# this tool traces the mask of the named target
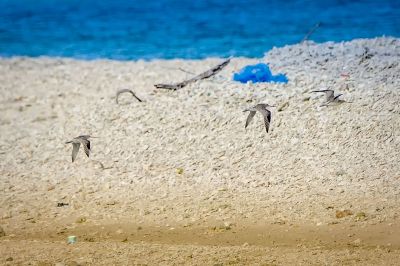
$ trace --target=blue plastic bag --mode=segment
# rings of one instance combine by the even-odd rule
[[[283,74],[272,75],[272,74],[267,64],[262,63],[258,63],[260,64],[246,66],[237,73],[234,74],[233,79],[234,81],[238,81],[242,83],[247,83],[248,81],[252,81],[253,83],[260,82],[278,82],[287,83],[288,81],[287,77]]]

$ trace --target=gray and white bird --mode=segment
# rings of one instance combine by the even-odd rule
[[[344,94],[339,94],[335,96],[334,91],[334,90],[327,89],[325,90],[316,90],[311,92],[318,92],[325,93],[325,102],[320,106],[328,106],[329,104],[336,103],[341,103],[346,101],[340,99],[338,98]]]
[[[263,116],[264,123],[266,128],[266,132],[268,133],[270,124],[271,122],[271,111],[267,108],[272,107],[276,107],[268,104],[266,104],[262,103],[246,109],[242,112],[250,112],[248,116],[246,121],[245,128],[248,126],[254,117],[257,111],[260,112]]]
[[[89,135],[81,135],[77,137],[76,137],[69,141],[68,141],[64,143],[67,144],[71,143],[73,147],[72,154],[72,162],[74,162],[78,153],[80,146],[82,143],[85,154],[86,154],[88,158],[91,150],[91,148],[89,138],[96,138]]]
[[[142,100],[138,97],[136,95],[132,90],[128,89],[122,89],[118,91],[117,90],[116,97],[116,102],[118,105],[118,99],[120,94],[125,93],[129,92],[127,93],[129,93],[140,102],[142,102]]]

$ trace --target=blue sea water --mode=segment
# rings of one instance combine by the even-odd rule
[[[17,55],[26,56],[58,56],[88,59],[107,58],[123,60],[165,58],[189,58],[194,59],[215,56],[223,57],[232,56],[261,57],[270,47],[298,43],[318,21],[322,24],[310,38],[317,42],[350,40],[356,38],[368,38],[382,36],[391,36],[400,37],[400,0],[365,0],[361,1],[327,0],[314,1],[288,0],[283,1],[271,0],[135,0],[0,0],[0,56],[5,57]]]

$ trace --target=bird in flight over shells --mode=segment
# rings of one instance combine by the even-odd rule
[[[246,121],[245,128],[248,126],[254,117],[257,111],[261,113],[262,114],[266,130],[267,134],[268,133],[271,121],[271,111],[267,108],[272,107],[276,107],[268,104],[261,103],[246,109],[242,112],[249,112],[249,114]]]
[[[91,151],[91,147],[90,143],[89,138],[95,138],[95,137],[88,135],[81,135],[77,137],[76,137],[69,141],[65,142],[65,144],[67,144],[71,143],[73,147],[72,154],[72,162],[74,162],[78,153],[80,146],[82,143],[84,151],[88,158]]]
[[[344,94],[341,94],[335,95],[334,90],[328,89],[325,90],[316,90],[311,92],[318,92],[325,93],[325,102],[320,106],[327,106],[334,103],[338,104],[341,103],[346,102],[343,100],[338,98]]]
[[[118,90],[116,94],[116,102],[118,105],[118,99],[120,94],[128,92],[135,98],[140,102],[142,102],[142,101],[139,97],[138,98],[132,90],[128,89],[120,89],[122,90]]]

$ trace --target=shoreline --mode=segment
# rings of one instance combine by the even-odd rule
[[[385,40],[398,40],[400,37],[381,35],[383,36],[377,36],[373,38],[357,38],[350,40],[334,41],[316,42],[313,40],[307,40],[303,43],[286,44],[282,46],[274,46],[270,49],[265,51],[263,56],[257,57],[235,56],[213,56],[198,58],[162,58],[140,59],[142,58],[134,59],[118,59],[103,57],[83,58],[77,57],[57,56],[39,55],[41,56],[14,55],[0,56],[0,60],[32,59],[36,60],[40,59],[49,60],[73,61],[96,62],[106,62],[110,61],[117,62],[131,62],[135,63],[140,62],[150,63],[154,62],[177,61],[198,61],[222,59],[232,58],[237,59],[257,60],[261,60],[271,51],[277,49],[282,49],[287,47],[291,47],[301,45],[309,45],[313,46],[324,45],[346,45],[355,42],[365,42]]]

